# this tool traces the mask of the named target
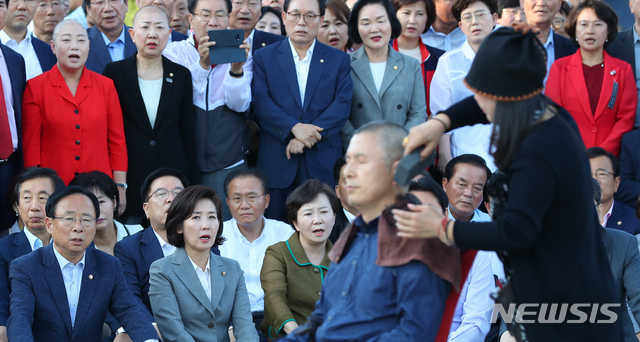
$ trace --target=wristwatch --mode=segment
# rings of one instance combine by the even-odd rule
[[[125,329],[122,327],[121,327],[117,329],[115,333],[115,336],[117,336],[122,333],[125,333]]]
[[[116,185],[125,189],[125,191],[128,187],[128,184],[126,183],[115,183]]]

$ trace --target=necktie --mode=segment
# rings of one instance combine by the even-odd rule
[[[3,89],[1,76],[0,78],[0,159],[7,159],[13,152],[13,145],[6,106]]]
[[[43,247],[42,241],[40,239],[36,239],[36,241],[34,243],[34,251],[42,247]]]

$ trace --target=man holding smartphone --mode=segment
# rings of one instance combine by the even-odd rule
[[[253,73],[251,66],[244,68],[245,62],[211,65],[209,58],[209,49],[217,43],[209,40],[208,31],[227,29],[232,4],[230,0],[196,0],[189,3],[189,19],[193,32],[187,40],[169,44],[163,53],[165,57],[188,68],[192,74],[193,94],[197,117],[196,146],[197,159],[202,183],[215,189],[217,193],[224,194],[224,178],[235,169],[246,168],[244,159],[249,132],[244,112],[249,109],[251,98],[251,84]],[[250,46],[246,40],[239,47],[248,53]],[[225,203],[222,217],[230,217],[229,210]]]

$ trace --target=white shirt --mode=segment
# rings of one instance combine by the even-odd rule
[[[350,223],[354,221],[353,220],[357,217],[356,216],[352,214],[347,210],[343,208],[343,211],[346,217]]]
[[[223,236],[227,239],[224,244],[219,246],[221,256],[236,260],[240,265],[244,272],[244,276],[251,307],[251,311],[264,311],[264,292],[261,285],[260,278],[260,274],[267,247],[272,245],[278,242],[287,240],[294,232],[293,228],[288,224],[277,220],[267,219],[263,217],[264,221],[264,227],[260,236],[251,243],[243,236],[238,227],[237,221],[233,218],[224,222],[223,229]]]
[[[31,40],[31,31],[27,30],[26,34],[24,39],[18,43],[7,34],[4,30],[0,30],[0,41],[5,45],[22,55],[25,61],[26,73],[26,79],[28,80],[39,75],[43,72]]]
[[[124,238],[143,230],[143,228],[140,224],[132,225],[125,225],[117,221],[114,221],[115,227],[116,227],[117,239],[118,242],[122,240]]]
[[[291,48],[293,56],[294,64],[295,65],[298,84],[301,100],[301,102],[304,106],[304,99],[305,93],[309,70],[310,65],[315,45],[316,40],[314,40],[309,48],[306,53],[305,57],[301,61],[295,48],[291,42],[289,38],[287,38]]]
[[[496,252],[478,251],[474,261],[460,293],[460,296],[453,317],[447,342],[484,341],[485,337],[489,331],[491,326],[490,320],[493,310],[495,302],[490,296],[495,288],[494,274],[491,262],[491,255]],[[477,209],[470,222],[487,222],[491,220],[488,214]],[[449,219],[454,219],[449,210]]]
[[[161,78],[157,80],[144,80],[138,77],[139,86],[140,90],[148,117],[152,128],[154,127],[157,115],[160,98],[162,87],[163,79]]]
[[[190,70],[192,76],[193,92],[193,101],[194,105],[204,110],[211,111],[220,106],[225,105],[231,110],[242,113],[248,109],[251,101],[251,83],[253,75],[252,63],[246,63],[251,59],[251,55],[243,67],[244,73],[243,77],[239,79],[234,78],[229,75],[230,68],[230,64],[224,64],[218,65],[214,68],[209,67],[208,70],[203,69],[199,62],[200,58],[198,51],[195,47],[193,33],[185,40],[168,44],[163,53],[164,56],[176,63],[184,66]],[[209,91],[206,95],[207,81],[209,84]]]
[[[173,254],[177,248],[176,247],[171,245],[164,240],[154,229],[153,231],[154,233],[157,238],[162,250],[164,258],[165,257]],[[152,229],[151,227],[148,228]]]
[[[551,67],[555,60],[555,54],[554,43],[553,30],[550,30],[549,35],[544,45],[547,55],[546,68],[547,66],[547,73],[545,76],[543,83],[545,86],[547,80],[549,71]]]
[[[210,257],[207,261],[204,272],[192,259],[188,256],[194,268],[196,273],[205,293],[210,301],[212,296],[211,284],[210,261]]]
[[[419,46],[411,50],[407,50],[399,48],[398,51],[401,53],[414,58],[420,62],[421,63],[423,62],[422,57],[421,51],[421,47]]]
[[[23,229],[27,238],[29,242],[29,246],[30,246],[32,251],[43,246],[43,241],[30,232],[26,225]],[[38,243],[38,246],[36,246],[36,243]]]
[[[369,63],[375,86],[378,93],[380,89],[384,78],[385,70],[387,62],[385,60],[384,62],[378,63]]]
[[[435,31],[432,25],[429,30],[421,35],[422,41],[426,44],[433,47],[446,51],[451,51],[461,47],[468,37],[464,34],[459,27],[455,28],[452,32],[447,35],[443,33]]]
[[[72,328],[75,322],[78,304],[83,272],[85,262],[86,252],[80,261],[75,265],[62,256],[56,249],[54,244],[53,248],[55,256],[60,266],[63,278],[70,312]]]
[[[430,92],[430,108],[432,113],[436,113],[474,94],[463,82],[469,71],[476,54],[466,40],[461,48],[448,52],[441,56],[431,81]],[[493,124],[478,124],[471,126],[461,127],[450,132],[451,158],[464,154],[475,154],[483,158],[492,172],[497,170],[493,156],[489,155],[490,145],[490,139],[493,128]]]
[[[9,122],[9,128],[10,128],[14,152],[18,147],[18,135],[13,104],[12,90],[10,78],[6,61],[3,54],[2,50],[0,48],[0,76],[2,79],[2,84],[5,103],[7,111],[7,115]],[[4,31],[0,31],[0,35],[5,34]]]

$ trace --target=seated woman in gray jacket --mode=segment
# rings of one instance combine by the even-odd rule
[[[189,187],[176,196],[167,214],[166,229],[168,242],[178,248],[173,254],[156,261],[151,265],[149,295],[155,318],[164,341],[225,342],[229,341],[228,329],[232,320],[234,327],[233,334],[238,342],[259,341],[252,319],[249,300],[242,271],[237,261],[218,256],[211,252],[211,247],[222,244],[222,203],[212,188],[201,185]]]

